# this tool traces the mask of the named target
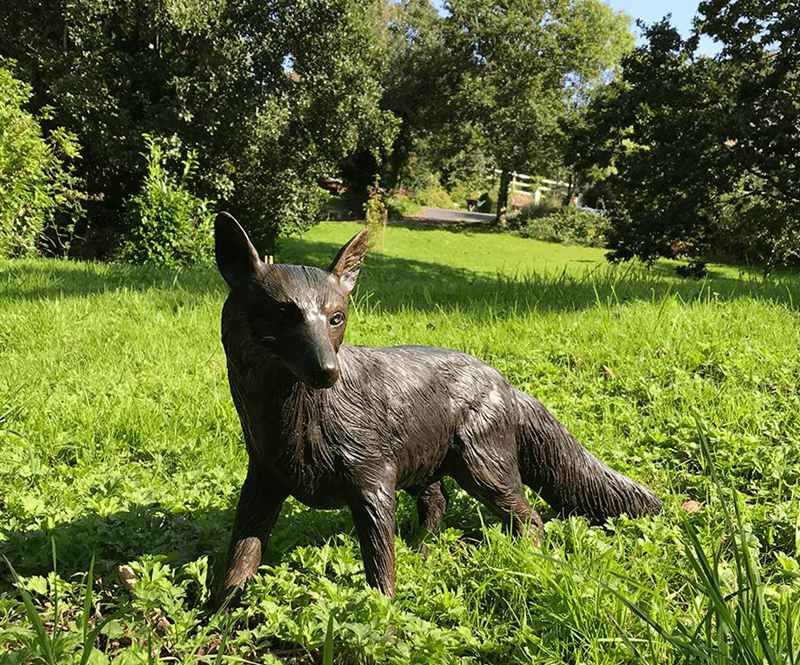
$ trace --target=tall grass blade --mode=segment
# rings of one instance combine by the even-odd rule
[[[20,592],[28,619],[34,629],[36,635],[36,639],[45,660],[48,665],[57,665],[53,650],[52,640],[47,634],[45,627],[35,607],[32,599],[28,591],[22,586],[20,578],[11,564],[5,556],[3,557]]]
[[[95,561],[95,555],[93,554],[91,559],[86,581],[86,587],[84,595],[83,611],[81,619],[83,642],[83,650],[80,662],[80,665],[86,665],[89,659],[93,649],[94,642],[97,632],[96,630],[92,631],[89,630],[89,622],[92,610],[93,588],[93,573]]]
[[[89,620],[92,608],[93,586],[93,572],[95,561],[95,555],[93,554],[91,559],[86,581],[86,587],[84,597],[82,620],[82,632],[84,641],[85,641],[89,631]]]
[[[228,640],[231,634],[234,623],[234,619],[230,618],[225,623],[225,625],[215,659],[215,665],[222,665],[224,655],[225,655]]]
[[[323,650],[322,665],[333,665],[333,655],[334,651],[333,646],[333,615],[332,611],[329,615],[324,645]]]
[[[53,630],[53,637],[55,638],[59,630],[59,607],[58,586],[57,563],[55,539],[52,535],[50,539],[51,545],[53,578],[53,603],[54,607]]]

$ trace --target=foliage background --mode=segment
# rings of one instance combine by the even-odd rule
[[[380,154],[396,132],[396,120],[378,107],[384,55],[374,27],[380,16],[380,4],[335,0],[310,0],[295,3],[230,0],[145,2],[84,0],[53,5],[24,1],[0,7],[0,54],[15,58],[25,79],[32,83],[34,107],[50,106],[52,122],[73,130],[84,151],[80,167],[90,195],[92,228],[82,228],[88,251],[102,255],[115,245],[107,239],[124,234],[123,208],[127,199],[138,191],[146,173],[141,158],[145,135],[166,139],[174,135],[198,156],[198,195],[222,203],[236,214],[245,211],[261,248],[272,248],[280,229],[299,231],[314,222],[321,198],[316,187],[316,177],[329,174],[340,160],[359,150]]]
[[[34,253],[38,248],[47,253],[60,253],[69,247],[72,225],[83,215],[81,183],[75,172],[77,161],[82,157],[74,135],[59,126],[46,134],[41,125],[48,120],[48,108],[37,117],[26,108],[32,93],[31,87],[14,77],[14,63],[0,61],[0,256],[21,256]]]

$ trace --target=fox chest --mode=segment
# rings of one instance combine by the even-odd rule
[[[255,429],[257,433],[249,447],[251,460],[261,467],[263,474],[285,491],[307,505],[317,508],[333,508],[345,505],[350,494],[350,476],[343,467],[341,457],[334,442],[328,440],[321,424],[315,420],[299,422],[292,418],[285,418]]]

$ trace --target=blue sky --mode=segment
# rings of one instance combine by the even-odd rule
[[[668,14],[672,14],[672,22],[685,38],[690,34],[692,27],[692,20],[696,13],[699,0],[606,0],[607,4],[618,10],[622,10],[634,19],[640,18],[649,23],[655,22]],[[701,44],[701,52],[707,54],[713,53],[718,50],[712,40],[704,39]]]
[[[622,10],[635,19],[640,18],[649,23],[655,22],[667,14],[672,13],[672,21],[685,37],[690,32],[692,20],[699,4],[697,0],[606,0],[606,3],[618,10]]]

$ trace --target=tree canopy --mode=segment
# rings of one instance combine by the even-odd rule
[[[245,212],[263,246],[270,247],[280,226],[299,226],[312,222],[319,192],[312,186],[317,176],[328,174],[341,159],[361,147],[380,152],[392,141],[397,122],[379,107],[384,51],[374,38],[382,4],[349,0],[309,0],[294,2],[251,0],[147,0],[79,0],[64,4],[22,0],[0,6],[0,54],[15,58],[22,76],[32,83],[36,106],[51,106],[53,122],[72,129],[84,147],[83,171],[93,204],[93,213],[103,226],[116,226],[125,200],[141,183],[144,173],[144,135],[176,137],[199,154],[203,193]]]
[[[509,171],[552,172],[561,162],[563,143],[562,123],[578,91],[590,84],[618,62],[621,55],[632,47],[633,39],[629,29],[629,19],[598,0],[546,0],[534,3],[523,0],[512,0],[501,5],[474,0],[452,0],[446,4],[447,15],[443,23],[444,40],[454,57],[460,75],[446,102],[450,117],[473,125],[483,138],[496,166],[504,173],[498,203],[498,216],[506,206]]]
[[[769,267],[796,258],[800,247],[800,178],[797,165],[800,152],[800,10],[791,3],[770,1],[717,1],[701,2],[695,34],[684,41],[666,19],[645,29],[646,43],[622,60],[622,76],[605,89],[593,103],[579,143],[577,162],[600,182],[612,220],[610,243],[613,259],[638,257],[649,262],[660,256],[686,255],[697,259],[724,258],[747,259]],[[715,57],[701,57],[696,50],[701,33],[720,41],[722,51]]]

